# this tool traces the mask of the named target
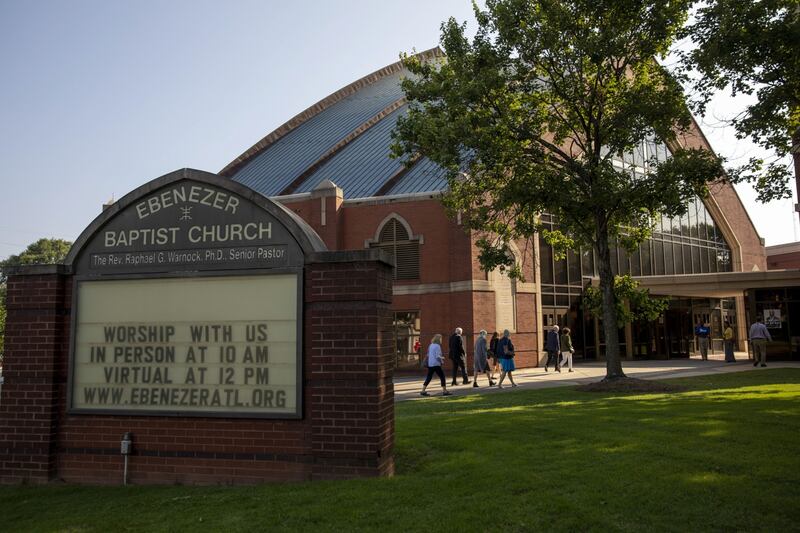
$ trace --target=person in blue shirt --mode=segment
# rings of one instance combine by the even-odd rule
[[[709,326],[707,324],[700,322],[695,329],[695,334],[698,340],[698,344],[702,360],[708,360],[708,356],[709,340],[711,331]]]

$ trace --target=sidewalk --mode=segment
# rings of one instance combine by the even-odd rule
[[[725,363],[722,355],[709,355],[709,361],[702,361],[699,356],[688,359],[630,361],[623,360],[623,369],[628,377],[663,379],[694,376],[718,373],[757,370],[744,352],[736,352],[736,363]],[[522,369],[513,372],[515,381],[518,385],[517,389],[546,388],[564,386],[572,386],[601,380],[605,375],[605,361],[581,362],[575,363],[572,374],[565,368],[559,374],[551,368],[549,372],[545,372],[543,367]],[[394,377],[395,398],[396,402],[423,398],[419,395],[425,375]],[[455,396],[469,395],[475,393],[502,393],[512,388],[510,382],[506,379],[501,390],[496,387],[489,387],[485,374],[478,377],[479,387],[475,388],[472,384],[466,385],[449,386],[453,374],[447,373],[448,389]],[[768,362],[768,368],[800,368],[800,362],[784,361]],[[435,375],[427,390],[433,396],[439,396],[442,390]]]

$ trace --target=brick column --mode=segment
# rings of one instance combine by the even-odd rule
[[[69,297],[71,278],[65,275],[63,267],[57,265],[21,267],[9,275],[7,282],[7,312],[3,376],[5,380],[0,397],[0,483],[32,482],[39,483],[50,481],[55,475],[56,443],[60,397],[59,389],[65,381],[64,371],[66,362]]]
[[[391,324],[392,272],[387,256],[379,249],[351,252],[328,252],[316,254],[306,266],[305,285],[305,338],[307,415],[311,423],[311,444],[313,457],[312,479],[329,479],[368,476],[391,475],[394,469],[393,453],[394,429],[393,354]]]

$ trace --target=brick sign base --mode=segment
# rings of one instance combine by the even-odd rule
[[[301,420],[67,414],[67,400],[71,307],[74,279],[63,266],[26,267],[8,276],[4,379],[0,401],[0,483],[44,483],[53,480],[97,484],[122,484],[123,462],[119,442],[126,431],[133,434],[133,451],[129,459],[129,483],[249,484],[270,481],[292,481],[392,475],[393,471],[394,414],[392,377],[391,296],[391,268],[376,249],[356,252],[322,252],[313,254],[305,264],[303,299],[303,415]]]

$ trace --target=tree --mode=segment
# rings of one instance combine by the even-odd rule
[[[639,289],[639,282],[628,275],[614,277],[614,290],[616,306],[617,327],[621,327],[635,320],[643,320],[649,322],[656,320],[669,307],[669,297],[651,297],[648,289]],[[603,301],[601,291],[595,287],[588,287],[584,292],[583,303],[586,308],[596,315],[602,314],[602,307]]]
[[[6,310],[5,306],[6,296],[6,268],[10,266],[33,264],[52,264],[60,262],[66,257],[72,243],[66,240],[42,238],[28,246],[24,251],[17,255],[11,255],[5,260],[0,262],[0,362],[2,362],[4,350],[4,341]]]
[[[543,237],[560,248],[593,247],[598,259],[608,379],[624,377],[619,352],[614,281],[610,259],[610,243],[616,240],[630,249],[650,234],[655,217],[684,214],[690,197],[707,195],[707,183],[721,175],[721,161],[708,151],[683,149],[678,140],[689,131],[691,120],[680,85],[654,58],[667,52],[686,19],[689,1],[657,0],[488,0],[485,11],[475,7],[478,30],[473,40],[465,36],[466,25],[451,19],[442,25],[441,45],[446,59],[424,62],[416,57],[403,56],[414,77],[402,82],[411,109],[397,124],[393,149],[395,157],[427,156],[448,171],[449,190],[443,200],[451,214],[460,213],[467,228],[478,232],[481,264],[487,271],[502,265],[512,268],[507,248],[510,240],[531,238],[540,230],[539,213],[548,212],[558,218],[560,231],[542,233]],[[664,163],[650,162],[650,171],[641,173],[617,167],[612,160],[655,137],[670,143],[674,155]]]
[[[17,255],[11,255],[5,260],[0,262],[0,281],[5,281],[5,268],[11,266],[37,264],[54,264],[63,260],[68,253],[72,243],[63,239],[47,238],[41,238],[27,247],[24,251]]]
[[[795,179],[800,181],[800,2],[796,0],[707,0],[700,3],[693,22],[682,31],[695,44],[693,50],[682,52],[682,74],[696,73],[691,78],[691,86],[696,90],[695,109],[703,115],[710,98],[718,91],[729,90],[732,96],[739,94],[756,94],[757,101],[731,120],[739,138],[749,137],[759,145],[775,154],[772,159],[753,158],[745,165],[731,172],[732,179],[754,183],[760,201],[767,202],[774,199],[792,197],[788,184],[791,174],[785,159],[794,146]]]

